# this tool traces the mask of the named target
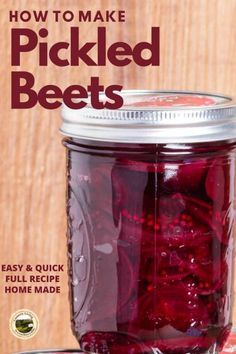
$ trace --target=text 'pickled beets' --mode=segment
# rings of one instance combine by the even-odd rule
[[[142,41],[132,46],[125,42],[118,41],[109,45],[107,37],[106,27],[97,27],[97,42],[92,42],[81,43],[81,36],[79,27],[70,27],[70,42],[62,41],[49,45],[49,33],[46,28],[42,28],[37,32],[27,28],[13,28],[11,35],[12,50],[11,53],[11,62],[12,66],[20,66],[25,54],[37,51],[37,59],[39,67],[45,67],[52,64],[59,67],[78,66],[85,65],[93,67],[104,67],[109,63],[118,67],[123,67],[128,65],[132,62],[141,67],[150,66],[159,66],[160,60],[160,34],[159,27],[151,27],[151,38],[150,42]],[[81,109],[87,105],[86,99],[90,96],[92,107],[96,109],[119,109],[123,104],[123,100],[119,93],[124,88],[120,85],[111,85],[105,88],[99,82],[99,77],[91,77],[90,83],[86,88],[78,84],[74,84],[66,88],[63,92],[57,85],[51,84],[46,85],[37,92],[34,87],[35,83],[35,78],[33,74],[27,71],[12,71],[12,108],[32,108],[38,103],[43,107],[47,109],[54,109],[61,106],[63,100],[68,107],[75,109]],[[104,92],[107,100],[99,101],[99,95],[100,92]]]

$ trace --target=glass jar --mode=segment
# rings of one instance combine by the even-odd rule
[[[69,137],[63,139],[67,150],[67,170],[68,258],[72,320],[73,331],[83,350],[90,353],[123,354],[208,354],[219,353],[226,341],[232,325],[234,192],[235,171],[236,109],[230,98],[208,94],[175,92],[127,92],[123,94],[125,105],[118,111],[85,109],[77,111],[64,107],[62,132]]]

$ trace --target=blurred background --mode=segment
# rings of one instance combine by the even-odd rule
[[[120,84],[126,89],[152,89],[201,90],[236,95],[236,0],[92,0],[49,0],[1,0],[0,5],[1,86],[0,173],[0,235],[1,239],[0,256],[0,263],[31,264],[66,264],[65,168],[65,153],[58,130],[60,126],[60,110],[47,111],[39,106],[29,110],[12,110],[10,100],[10,74],[13,69],[10,65],[10,28],[15,27],[28,27],[37,30],[45,26],[49,32],[49,43],[69,39],[69,26],[80,26],[83,41],[91,41],[96,39],[96,26],[106,25],[108,32],[108,42],[125,41],[132,45],[140,41],[150,40],[151,26],[161,26],[161,66],[141,68],[133,64],[123,68],[117,68],[108,64],[106,68],[76,67],[57,68],[51,64],[46,68],[38,68],[36,53],[23,56],[21,70],[27,70],[33,73],[36,79],[36,89],[48,84],[55,84],[62,88],[75,84],[88,85],[92,76],[100,76],[103,85]],[[0,336],[0,354],[10,354],[17,351],[36,348],[59,347],[77,347],[76,341],[71,333],[69,315],[67,277],[66,272],[62,275],[61,294],[3,294],[3,274],[0,272]],[[70,10],[75,12],[79,10],[126,10],[126,22],[102,24],[98,23],[58,22],[49,21],[45,24],[31,22],[25,23],[9,23],[9,10],[59,10],[63,11]],[[21,308],[28,308],[37,313],[40,321],[40,330],[34,338],[24,341],[13,337],[8,328],[9,319],[12,313]]]

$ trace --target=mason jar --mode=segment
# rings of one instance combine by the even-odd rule
[[[64,106],[62,111],[63,123],[60,131],[65,135],[64,144],[67,149],[68,271],[69,279],[72,329],[82,349],[88,353],[125,354],[211,354],[220,352],[230,332],[232,323],[233,270],[234,193],[236,126],[236,104],[230,97],[196,92],[125,91],[123,95],[124,105],[120,110],[95,110],[90,105],[80,110],[74,110]]]

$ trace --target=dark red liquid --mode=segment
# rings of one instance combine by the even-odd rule
[[[73,330],[83,350],[94,353],[127,354],[189,354],[218,353],[225,342],[231,327],[233,226],[234,210],[233,206],[234,192],[234,144],[181,145],[177,146],[100,144],[87,146],[75,141],[67,140],[68,156],[68,240],[72,319]]]

